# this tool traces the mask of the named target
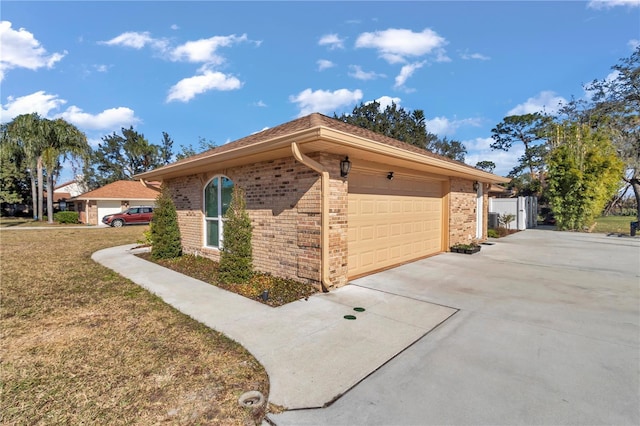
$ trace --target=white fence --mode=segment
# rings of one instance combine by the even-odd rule
[[[532,196],[527,197],[507,198],[489,198],[489,217],[491,218],[491,213],[496,213],[501,215],[506,214],[513,214],[515,217],[515,225],[517,230],[524,230],[528,228],[532,228],[537,226],[537,198]]]

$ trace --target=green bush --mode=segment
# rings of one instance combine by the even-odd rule
[[[79,223],[79,213],[72,211],[62,211],[54,213],[54,221],[59,223],[66,224],[75,224]]]
[[[177,214],[175,206],[169,194],[167,189],[163,189],[156,200],[156,206],[154,209],[154,214],[150,226],[150,232],[152,244],[151,255],[153,259],[166,259],[178,257],[182,254],[181,239],[180,231],[177,220]]]
[[[231,284],[235,283],[239,284],[247,282],[253,276],[251,237],[252,239],[252,229],[250,219],[246,210],[246,206],[243,190],[235,185],[233,192],[231,202],[225,215],[226,219],[223,232],[223,246],[221,254],[219,270],[219,277],[224,283]]]
[[[488,229],[487,234],[488,237],[491,238],[499,238],[499,234],[497,230],[493,229]]]

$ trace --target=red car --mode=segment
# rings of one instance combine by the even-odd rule
[[[137,207],[132,207],[120,213],[107,215],[102,218],[102,222],[113,227],[120,227],[131,224],[148,224],[152,220],[153,214],[153,207],[145,206],[141,206]]]

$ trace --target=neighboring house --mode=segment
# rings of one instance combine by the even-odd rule
[[[53,194],[53,204],[54,210],[75,210],[74,204],[68,201],[72,198],[81,194],[86,191],[83,183],[78,180],[73,180],[55,186]],[[46,211],[46,202],[48,195],[47,191],[44,191],[44,206]]]
[[[141,179],[161,180],[171,195],[177,208],[184,252],[218,259],[223,242],[224,215],[229,203],[233,186],[238,185],[245,190],[247,208],[253,227],[253,265],[258,270],[312,284],[325,290],[347,284],[350,279],[393,266],[447,251],[452,244],[486,239],[487,189],[491,183],[507,183],[507,179],[437,155],[391,138],[315,113],[136,176]],[[351,167],[347,177],[341,177],[341,167],[347,165],[347,159]]]
[[[490,197],[501,198],[509,198],[514,196],[515,195],[513,190],[505,188],[504,186],[496,184],[493,184],[489,187],[488,192],[488,196]]]
[[[92,191],[87,192],[73,198],[72,200],[76,206],[76,211],[80,212],[80,222],[93,225],[102,225],[101,219],[106,215],[111,214],[118,213],[130,207],[141,206],[154,206],[157,197],[159,193],[159,184],[144,184],[140,181],[123,181],[114,182]]]

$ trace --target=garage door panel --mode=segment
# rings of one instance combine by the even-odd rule
[[[397,178],[391,181],[370,176],[355,174],[349,176],[348,214],[349,218],[348,244],[349,256],[349,276],[355,276],[433,254],[441,251],[442,201],[440,181],[420,180],[416,178]],[[376,194],[376,184],[381,190]]]

